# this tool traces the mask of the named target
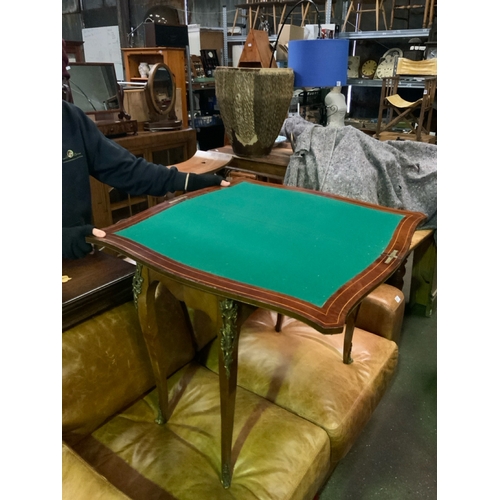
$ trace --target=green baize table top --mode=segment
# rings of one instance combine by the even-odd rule
[[[224,278],[293,297],[320,307],[344,285],[362,272],[383,255],[405,214],[394,211],[386,211],[301,190],[284,189],[280,186],[245,181],[181,201],[160,212],[115,233],[179,263]]]

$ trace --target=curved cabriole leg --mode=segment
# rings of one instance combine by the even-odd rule
[[[343,358],[343,362],[346,364],[351,364],[353,361],[351,357],[352,343],[353,334],[356,320],[357,316],[361,303],[358,303],[350,312],[347,317],[344,335]]]
[[[219,304],[220,314],[218,319],[219,351],[219,373],[221,412],[221,457],[222,475],[221,480],[224,487],[229,488],[232,477],[232,471],[231,454],[234,419],[238,354],[237,350],[238,336],[238,303],[230,299],[220,299]]]
[[[232,477],[233,468],[232,457],[232,438],[233,434],[237,379],[238,361],[238,343],[241,326],[255,309],[255,306],[237,302],[235,300],[218,298],[219,308],[217,320],[217,326],[219,346],[219,374],[221,417],[221,481],[225,489],[230,488]]]
[[[150,283],[145,278],[142,290],[138,298],[138,310],[141,327],[149,355],[154,375],[159,398],[159,408],[158,415],[155,421],[159,424],[163,424],[167,421],[168,409],[168,396],[167,375],[166,358],[165,358],[159,336],[159,332],[155,302],[156,290],[159,285],[159,281],[154,281]]]

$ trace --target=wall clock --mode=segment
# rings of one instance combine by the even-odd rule
[[[425,52],[425,59],[432,59],[437,58],[437,46],[428,45]]]
[[[359,76],[360,56],[349,56],[348,59],[348,68],[347,77],[350,78],[359,78]]]
[[[214,77],[213,73],[216,67],[219,66],[219,62],[216,50],[208,49],[203,49],[199,52],[201,53],[201,58],[206,76],[207,77]]]
[[[366,61],[362,64],[361,71],[361,76],[364,78],[373,78],[376,72],[377,68],[377,62],[374,60],[370,59]]]
[[[403,50],[396,48],[392,49],[389,49],[382,57],[379,62],[374,78],[379,79],[390,77],[394,76],[396,69],[398,57],[403,57]]]

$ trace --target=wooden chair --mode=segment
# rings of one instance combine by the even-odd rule
[[[291,15],[288,21],[290,24],[294,24],[294,13],[297,19],[295,20],[301,28],[307,23],[316,23],[318,22],[316,9],[312,8],[310,3],[302,4],[301,8],[292,13],[290,9],[295,5],[294,1],[281,0],[275,1],[257,1],[247,0],[247,2],[235,5],[235,16],[230,34],[233,35],[236,26],[241,17],[246,25],[248,33],[251,29],[263,30],[258,24],[263,20],[268,22],[273,34],[277,34],[280,26],[289,12]],[[323,21],[326,17],[327,0],[317,0],[315,3]],[[331,2],[331,14],[334,18],[335,5],[335,1]]]
[[[249,0],[245,3],[235,5],[235,16],[231,33],[233,36],[238,19],[242,18],[248,32],[252,29],[256,29],[261,30],[258,24],[264,20],[269,22],[274,34],[276,34],[278,29],[279,24],[283,22],[287,5],[285,2],[275,1],[258,2],[256,1]]]
[[[424,14],[424,28],[429,28],[432,26],[434,19],[435,14],[437,14],[437,1],[435,0],[430,0],[429,4],[429,8],[427,12],[425,13]]]
[[[437,84],[437,59],[414,61],[404,58],[399,58],[395,77],[382,78],[382,86],[378,118],[375,137],[380,139],[380,134],[386,131],[390,131],[392,127],[404,119],[410,124],[412,130],[407,138],[423,142],[424,135],[429,135]],[[422,97],[415,101],[411,102],[404,99],[397,93],[401,81],[408,77],[415,78],[423,78],[424,86]]]
[[[252,28],[253,24],[255,24],[255,17],[258,11],[256,6],[251,5],[253,2],[248,2],[240,4],[235,5],[235,15],[232,28],[229,35],[234,35],[235,29],[241,17],[241,22],[243,26],[247,26],[248,30]]]
[[[375,12],[375,29],[379,31],[379,15],[382,14],[384,24],[386,31],[388,27],[384,5],[384,0],[350,0],[346,16],[342,29],[343,33],[345,31],[351,15],[356,15],[354,26],[355,26],[355,31],[358,31],[361,24],[361,18],[363,13],[370,12]]]
[[[391,11],[391,16],[389,28],[391,31],[393,28],[394,20],[399,19],[406,22],[406,28],[410,29],[410,16],[413,10],[416,9],[421,10],[422,14],[422,28],[426,28],[428,23],[428,17],[430,9],[431,0],[393,0]],[[396,15],[398,11],[402,13],[407,13],[406,17],[399,17]]]

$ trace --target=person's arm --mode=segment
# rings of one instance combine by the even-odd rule
[[[80,258],[89,253],[93,248],[85,241],[85,237],[98,230],[92,224],[92,212],[89,176],[93,176],[99,180],[131,195],[143,195],[162,196],[169,192],[186,190],[190,191],[211,186],[226,186],[230,184],[221,177],[213,175],[200,175],[181,173],[174,167],[169,168],[148,162],[142,158],[138,158],[103,135],[94,123],[77,107],[63,101],[62,135],[63,139],[62,217],[63,235],[63,258]]]
[[[147,194],[153,196],[164,196],[167,192],[184,191],[192,191],[211,186],[229,185],[221,176],[213,174],[187,174],[179,171],[175,166],[168,167],[150,162],[142,158],[135,156],[112,140],[105,137],[82,111],[79,118],[81,134],[84,141],[89,165],[89,173],[100,181],[128,194],[135,195]]]

